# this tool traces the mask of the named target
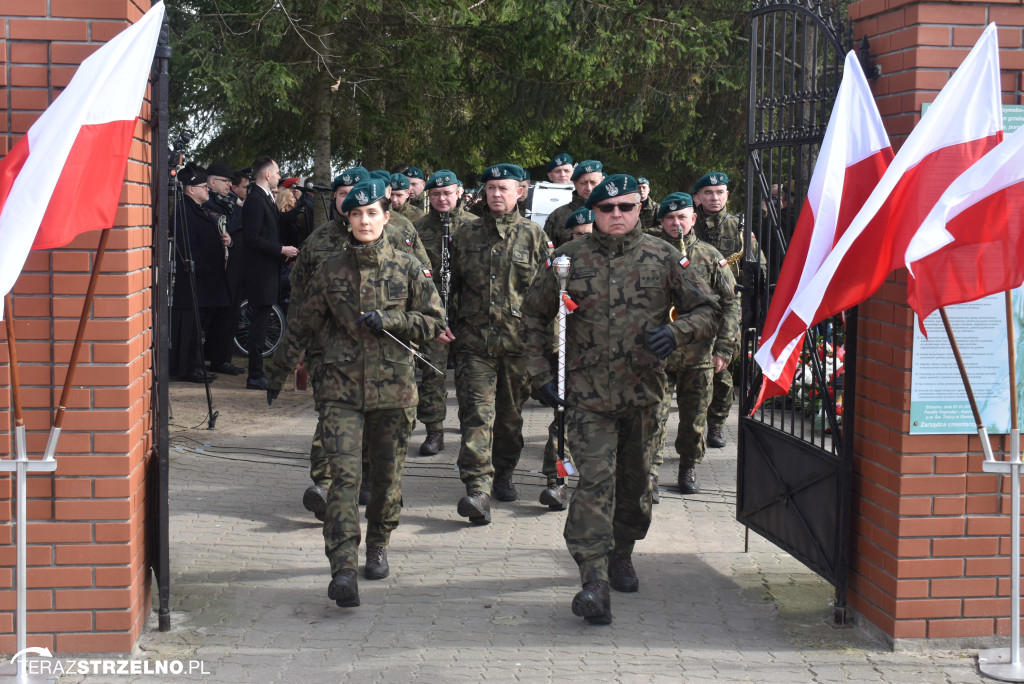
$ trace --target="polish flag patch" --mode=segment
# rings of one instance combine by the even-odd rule
[[[430,278],[432,277],[432,274],[430,270],[426,268],[423,268],[422,270],[425,277]]]
[[[681,260],[680,258],[679,264],[684,268],[688,267],[690,263],[690,260],[686,257],[684,256]]]

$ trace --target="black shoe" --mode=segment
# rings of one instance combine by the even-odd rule
[[[419,454],[424,456],[435,455],[444,449],[444,436],[442,430],[430,430],[419,449]]]
[[[651,472],[650,477],[652,496],[652,504],[660,504],[660,490],[659,485],[658,476],[652,473]]]
[[[364,571],[366,579],[373,580],[383,579],[389,576],[389,566],[387,558],[387,551],[385,547],[372,546],[368,546],[366,552],[366,563]]]
[[[457,505],[457,511],[461,516],[469,518],[469,521],[474,524],[481,525],[489,524],[491,521],[490,504],[490,496],[483,492],[474,492],[460,499]]]
[[[365,478],[362,481],[359,492],[359,497],[358,501],[359,505],[364,506],[370,502],[372,491],[372,482]]]
[[[638,591],[639,585],[639,581],[631,560],[631,556],[611,554],[609,557],[609,582],[612,588],[619,592],[630,593]]]
[[[257,378],[249,378],[246,383],[246,389],[250,389],[266,391],[268,390],[268,382],[266,377],[259,377]]]
[[[569,497],[566,484],[550,484],[541,494],[539,500],[541,504],[547,505],[549,509],[558,511],[567,509],[569,501]]]
[[[329,599],[334,600],[339,607],[355,607],[360,605],[357,582],[357,574],[355,570],[351,569],[346,569],[338,572],[333,578],[328,589],[328,595]]]
[[[203,384],[214,381],[218,376],[214,374],[206,373],[202,370],[198,369],[194,369],[193,371],[183,376],[180,376],[180,380],[199,384]]]
[[[690,467],[681,471],[678,484],[681,494],[698,494],[701,490],[697,480],[694,467]]]
[[[713,448],[722,448],[726,446],[726,440],[724,436],[722,426],[709,426],[708,432],[707,445]]]
[[[318,485],[312,485],[305,490],[302,501],[304,508],[313,513],[317,520],[324,522],[327,503],[326,500],[326,490]]]
[[[583,584],[582,590],[575,595],[572,604],[572,611],[575,615],[584,617],[587,622],[593,624],[611,624],[612,616],[610,609],[610,594],[607,582],[602,580],[592,580]]]
[[[518,493],[512,480],[512,475],[495,475],[492,485],[492,495],[500,501],[505,502],[511,502],[518,500]]]
[[[220,373],[236,376],[246,372],[246,369],[236,366],[228,361],[224,363],[215,366],[211,366],[210,370]]]

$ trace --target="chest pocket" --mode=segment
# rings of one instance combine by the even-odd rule
[[[721,240],[720,247],[720,252],[727,257],[739,251],[741,246],[740,241],[734,238],[725,238]]]
[[[530,251],[526,248],[514,248],[512,255],[512,259],[514,263],[521,265],[529,266],[530,262]]]
[[[596,274],[596,269],[589,267],[571,267],[570,274],[570,280],[581,279],[586,279],[593,278]]]
[[[402,281],[393,281],[388,282],[388,298],[391,300],[400,300],[408,298],[408,286],[406,282]]]
[[[639,279],[639,286],[644,289],[661,287],[661,282],[662,282],[659,271],[657,269],[649,268],[641,268],[638,273]]]

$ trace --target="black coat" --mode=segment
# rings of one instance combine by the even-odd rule
[[[189,270],[189,260],[194,268],[196,301],[200,308],[226,307],[230,305],[225,267],[224,254],[216,219],[204,208],[187,196],[183,196],[177,208],[178,213],[175,237],[175,248],[176,265],[173,304],[175,308],[191,308],[193,299]]]
[[[282,260],[280,235],[278,221],[278,210],[272,198],[260,187],[253,184],[250,188],[242,209],[242,216],[245,262],[244,289],[250,306],[261,306],[278,304],[280,272]]]
[[[227,278],[229,294],[233,304],[242,299],[242,293],[244,270],[244,240],[242,228],[242,207],[237,204],[236,196],[232,193],[225,197],[211,193],[211,199],[204,205],[213,215],[224,215],[227,219],[227,231],[233,240],[229,250],[229,257],[227,269]]]

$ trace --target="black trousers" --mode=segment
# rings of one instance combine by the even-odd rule
[[[248,378],[255,379],[263,377],[263,350],[266,345],[267,328],[272,308],[272,305],[250,306],[251,316],[251,322],[248,343],[249,371]]]
[[[233,312],[238,308],[226,307],[213,308],[207,327],[206,339],[204,348],[206,360],[212,368],[231,362],[233,354],[233,338],[237,323]]]

